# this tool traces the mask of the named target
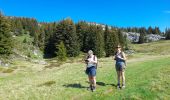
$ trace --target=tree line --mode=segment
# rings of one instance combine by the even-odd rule
[[[153,27],[149,26],[148,28],[144,27],[139,27],[141,28],[135,27],[133,27],[121,28],[122,31],[127,32],[132,32],[141,33],[141,31],[145,33],[146,34],[159,34],[160,35],[165,33],[163,32],[161,32],[159,28],[160,27]]]
[[[74,23],[71,18],[64,19],[58,22],[53,22],[49,23],[43,22],[38,22],[37,20],[33,18],[15,17],[7,17],[0,13],[0,54],[3,55],[7,55],[12,54],[12,48],[16,48],[12,46],[12,36],[14,35],[19,36],[25,34],[29,34],[32,38],[33,36],[34,40],[33,45],[39,48],[40,48],[40,50],[44,52],[44,57],[52,57],[65,58],[63,59],[64,61],[66,57],[74,57],[78,56],[81,52],[86,52],[91,49],[99,57],[107,56],[106,57],[112,56],[115,50],[114,48],[119,44],[125,49],[128,47],[126,35],[125,35],[121,32],[137,32],[143,34],[161,34],[161,32],[158,27],[152,28],[151,26],[147,29],[143,27],[139,28],[136,27],[132,28],[121,28],[104,25],[97,24],[84,21],[79,21],[78,23]],[[170,31],[166,31],[167,33]],[[169,36],[168,34],[167,37]]]

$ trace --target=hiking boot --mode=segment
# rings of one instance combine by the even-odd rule
[[[96,87],[94,85],[92,88],[92,92],[96,91]]]
[[[118,85],[117,83],[117,89],[120,89],[121,88],[119,83]]]
[[[125,87],[125,85],[122,85],[122,89],[126,88]]]
[[[87,89],[87,90],[91,90],[92,92],[93,87],[92,89],[92,85],[90,85]]]

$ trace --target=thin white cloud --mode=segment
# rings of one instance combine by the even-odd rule
[[[170,10],[165,10],[167,11],[162,11],[165,13],[170,14]]]

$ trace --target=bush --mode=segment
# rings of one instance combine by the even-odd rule
[[[61,43],[56,47],[58,48],[58,52],[56,52],[58,60],[61,61],[66,61],[67,59],[66,53],[66,49],[64,43],[63,42],[59,42]]]
[[[2,71],[4,72],[2,73],[11,73],[15,70],[11,69],[7,69]]]

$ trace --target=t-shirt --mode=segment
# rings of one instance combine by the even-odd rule
[[[115,58],[116,62],[124,62],[124,60],[119,58],[123,58],[122,52],[118,53],[118,51],[115,55],[116,60]]]
[[[96,66],[97,61],[97,57],[96,56],[92,55],[92,57],[90,57],[86,60],[90,61],[87,63],[87,67],[89,68],[93,66]],[[95,61],[96,63],[91,62],[91,61]],[[95,59],[93,58],[95,57]]]

